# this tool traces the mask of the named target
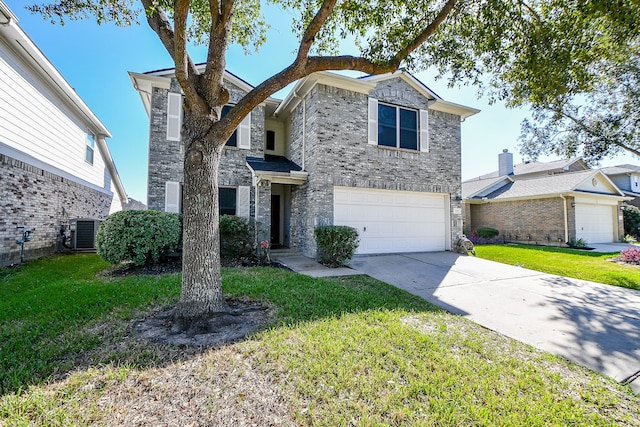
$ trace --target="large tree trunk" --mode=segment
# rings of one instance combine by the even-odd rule
[[[223,144],[211,144],[217,148],[212,150],[199,141],[188,146],[184,162],[183,215],[183,261],[182,294],[176,308],[176,316],[185,320],[206,317],[212,314],[229,311],[222,292],[220,266],[219,202],[218,195],[218,170]]]

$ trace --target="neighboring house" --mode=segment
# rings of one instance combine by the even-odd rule
[[[220,212],[255,219],[263,226],[272,245],[294,248],[311,257],[317,253],[313,230],[320,225],[349,225],[358,229],[361,238],[358,253],[373,253],[448,250],[462,229],[460,174],[461,162],[461,121],[479,111],[444,101],[411,75],[402,73],[354,78],[321,71],[299,81],[284,100],[269,99],[250,113],[224,148],[219,174]],[[184,151],[180,139],[182,97],[171,68],[142,74],[130,73],[134,86],[139,92],[150,119],[148,202],[149,209],[180,212]],[[253,87],[227,71],[225,80],[233,104]]]
[[[18,225],[32,230],[32,240],[24,245],[25,257],[33,257],[52,253],[61,247],[61,227],[68,228],[71,220],[80,218],[103,219],[111,212],[121,209],[127,198],[105,140],[111,136],[109,132],[33,42],[18,25],[16,17],[4,2],[0,2],[0,266],[20,262],[20,246],[15,243],[20,236]]]
[[[626,203],[640,208],[640,166],[627,164],[610,167],[606,167],[601,169],[616,185],[620,189],[624,192],[626,196],[633,198]]]
[[[601,170],[592,170],[579,158],[545,163],[541,162],[525,162],[513,167],[513,155],[505,150],[498,157],[499,170],[462,183],[465,232],[471,233],[483,227],[498,229],[501,237],[508,241],[545,245],[562,246],[573,240],[582,239],[589,243],[603,243],[619,241],[624,236],[621,209],[622,202],[629,199]]]

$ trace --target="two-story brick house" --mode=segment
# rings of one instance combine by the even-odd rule
[[[359,230],[361,242],[357,253],[378,253],[447,250],[462,231],[461,196],[461,122],[479,110],[444,101],[410,74],[402,73],[354,78],[322,71],[299,81],[284,100],[270,98],[251,112],[236,131],[223,152],[219,175],[221,214],[233,214],[257,220],[268,230],[273,245],[295,248],[309,256],[315,256],[316,248],[313,232],[316,226],[330,224],[354,226]],[[184,152],[180,140],[181,96],[171,68],[142,74],[130,73],[134,86],[139,92],[150,119],[148,203],[150,209],[179,212]],[[236,102],[253,87],[229,72],[224,78],[231,94],[230,103]]]

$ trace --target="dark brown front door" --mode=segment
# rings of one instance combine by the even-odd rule
[[[281,245],[280,238],[280,195],[272,195],[271,198],[271,245]]]

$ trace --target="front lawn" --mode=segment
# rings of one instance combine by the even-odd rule
[[[540,246],[522,245],[510,245],[476,245],[476,255],[482,258],[507,264],[514,265],[546,273],[586,280],[623,287],[640,290],[640,267],[631,265],[624,265],[607,260],[617,257],[618,253],[603,254],[580,250]]]
[[[319,425],[476,426],[617,425],[640,426],[640,399],[627,388],[588,370],[482,328],[458,316],[451,315],[410,294],[366,276],[315,279],[272,268],[223,268],[224,291],[228,296],[256,299],[272,306],[276,312],[275,322],[246,341],[214,349],[200,350],[152,345],[130,336],[131,322],[145,313],[175,303],[180,289],[180,274],[110,278],[95,276],[105,265],[94,255],[74,255],[38,261],[23,267],[0,270],[0,425]]]

